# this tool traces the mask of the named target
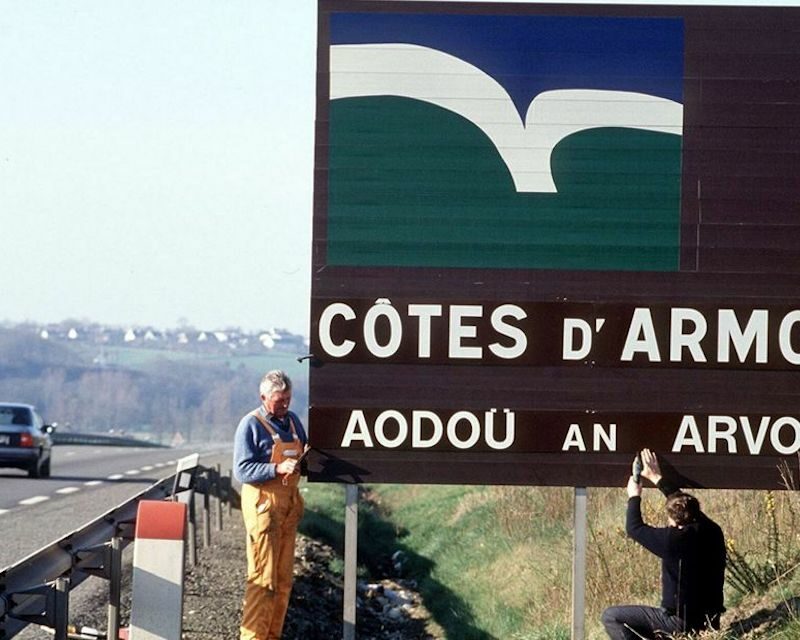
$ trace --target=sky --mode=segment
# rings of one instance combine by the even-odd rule
[[[276,327],[308,334],[316,33],[316,3],[305,1],[45,0],[0,1],[0,320],[46,322],[75,318],[117,325],[147,324],[166,329],[187,322],[199,328],[241,327],[255,330]]]
[[[164,329],[186,324],[205,329],[236,327],[254,331],[275,327],[308,336],[309,317],[316,52],[316,1],[307,0],[0,0],[0,315],[0,321],[44,323],[75,319],[119,326],[152,326]],[[797,6],[797,0],[762,3]]]

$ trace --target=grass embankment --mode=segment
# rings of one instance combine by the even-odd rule
[[[391,554],[402,552],[402,576],[414,578],[436,623],[438,635],[453,640],[489,640],[495,638],[519,640],[558,640],[570,638],[573,499],[573,489],[504,487],[378,485],[364,489],[359,505],[359,574],[366,579],[391,566]],[[728,612],[722,620],[728,630],[704,636],[707,640],[800,638],[800,616],[793,615],[795,594],[800,594],[800,577],[795,569],[800,560],[800,495],[796,492],[696,491],[706,512],[723,526],[731,549],[726,589]],[[622,526],[626,501],[624,489],[589,489],[589,526],[586,625],[588,640],[606,638],[598,622],[601,611],[610,604],[629,602],[658,604],[660,593],[660,562],[626,537]],[[301,531],[343,547],[344,489],[339,485],[306,484],[307,511]],[[661,524],[663,500],[657,490],[646,490],[643,505],[646,521]]]

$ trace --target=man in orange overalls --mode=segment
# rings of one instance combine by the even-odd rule
[[[235,433],[233,470],[235,477],[242,483],[241,508],[247,533],[247,575],[240,640],[280,640],[292,585],[296,530],[303,513],[303,501],[298,489],[300,467],[298,461],[307,444],[306,433],[297,415],[289,410],[291,399],[291,380],[283,371],[273,370],[264,376],[260,384],[261,406],[242,418]]]

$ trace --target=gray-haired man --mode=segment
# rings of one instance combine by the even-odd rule
[[[303,513],[304,503],[298,489],[300,467],[298,461],[307,443],[306,433],[297,415],[289,410],[291,399],[291,379],[281,370],[272,370],[264,376],[259,387],[261,402],[259,407],[242,418],[237,428],[234,441],[234,475],[242,483],[241,508],[247,532],[247,551],[248,567],[240,640],[275,640],[280,639],[292,585],[296,530]]]

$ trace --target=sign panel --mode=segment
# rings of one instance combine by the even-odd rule
[[[795,174],[800,155],[800,8],[749,7],[367,2],[321,2],[319,32],[311,350],[316,358],[310,374],[312,477],[320,480],[603,486],[623,483],[635,450],[652,447],[692,486],[779,488],[800,450],[800,183]]]

